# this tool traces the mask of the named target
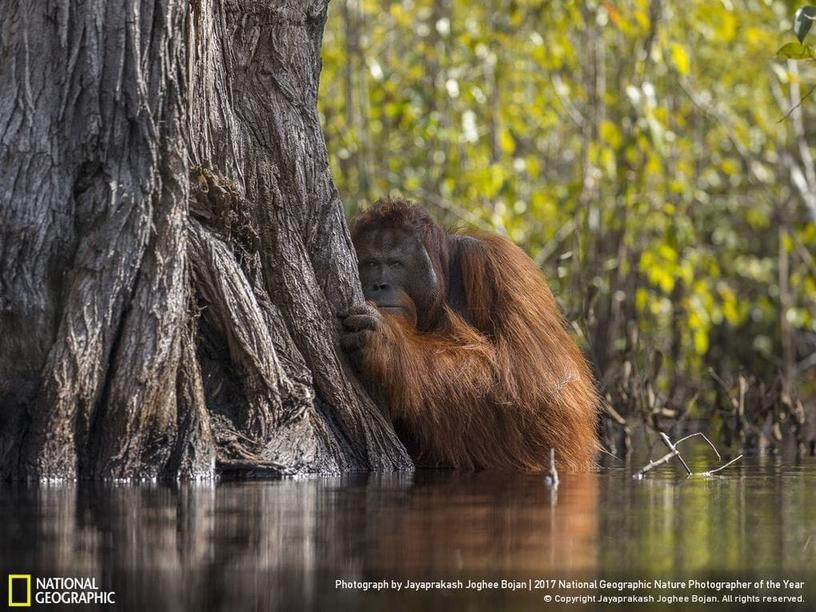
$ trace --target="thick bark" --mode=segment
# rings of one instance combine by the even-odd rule
[[[210,478],[217,463],[226,469],[270,473],[411,468],[411,463],[389,423],[356,382],[336,342],[335,312],[362,300],[342,206],[332,182],[316,110],[320,45],[328,0],[102,1],[11,0],[0,4],[0,394],[0,471],[6,475],[41,478]]]

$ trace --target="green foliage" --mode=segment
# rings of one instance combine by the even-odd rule
[[[814,58],[814,52],[811,46],[804,43],[806,37],[816,19],[816,6],[808,5],[799,8],[795,14],[793,24],[793,31],[798,40],[798,43],[792,42],[786,44],[777,51],[777,57],[784,59],[793,59],[798,60]]]
[[[815,7],[802,7],[793,19],[794,6],[779,0],[652,2],[648,0],[549,2],[529,0],[334,0],[324,38],[320,109],[335,179],[350,213],[383,195],[397,192],[427,203],[442,222],[505,232],[541,264],[570,317],[577,318],[600,376],[608,374],[627,345],[627,329],[634,321],[642,346],[662,351],[673,363],[661,373],[660,389],[710,387],[708,367],[728,375],[741,371],[769,377],[784,367],[784,333],[793,334],[794,363],[806,359],[816,344],[816,209],[809,208],[807,190],[816,190],[804,150],[812,151],[814,106],[799,93],[815,75],[794,59],[813,57],[805,39]],[[804,389],[813,384],[813,367],[798,376]],[[800,42],[784,42],[793,29]]]

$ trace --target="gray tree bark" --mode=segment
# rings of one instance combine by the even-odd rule
[[[0,474],[28,478],[209,478],[220,470],[256,473],[410,469],[411,462],[387,419],[366,395],[348,367],[337,342],[335,313],[362,300],[353,252],[336,188],[332,182],[316,109],[322,35],[328,0],[86,0],[5,0],[0,5]]]

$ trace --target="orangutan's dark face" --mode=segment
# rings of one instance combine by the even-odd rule
[[[385,313],[396,313],[405,317],[415,325],[432,306],[438,293],[437,278],[429,256],[421,242],[407,231],[388,227],[372,229],[359,236],[355,244],[358,259],[359,273],[366,300],[374,302],[379,310]]]

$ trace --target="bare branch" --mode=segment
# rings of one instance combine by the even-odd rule
[[[633,479],[642,479],[646,473],[655,468],[666,463],[676,456],[687,472],[687,477],[698,476],[708,476],[724,469],[742,458],[743,454],[717,468],[703,472],[693,472],[688,465],[676,447],[680,443],[693,437],[700,436],[708,443],[715,452],[721,461],[721,455],[711,441],[702,432],[697,432],[684,437],[673,443],[665,433],[659,431],[659,436],[664,443],[670,450],[670,452],[658,459],[650,462],[633,475]]]
[[[675,449],[669,453],[665,455],[659,459],[652,461],[638,471],[632,478],[638,479],[642,479],[645,474],[652,469],[668,462],[670,459],[679,454],[680,452]]]
[[[679,444],[684,441],[696,436],[699,436],[703,438],[713,450],[717,456],[718,460],[722,461],[721,455],[711,441],[701,432],[697,432],[692,434],[691,434],[680,439],[675,442],[675,446]]]
[[[722,466],[702,473],[703,476],[708,476],[715,473],[720,471],[728,467],[734,463],[742,458],[744,456],[741,454]]]
[[[675,452],[677,457],[680,461],[689,476],[692,474],[692,471],[682,456],[668,437],[664,432],[660,432],[660,436],[662,440],[667,446],[670,449]]]
[[[814,85],[804,96],[800,98],[798,102],[786,112],[787,113],[776,122],[781,123],[788,119],[803,103],[806,100],[811,96],[816,89],[816,85]]]

